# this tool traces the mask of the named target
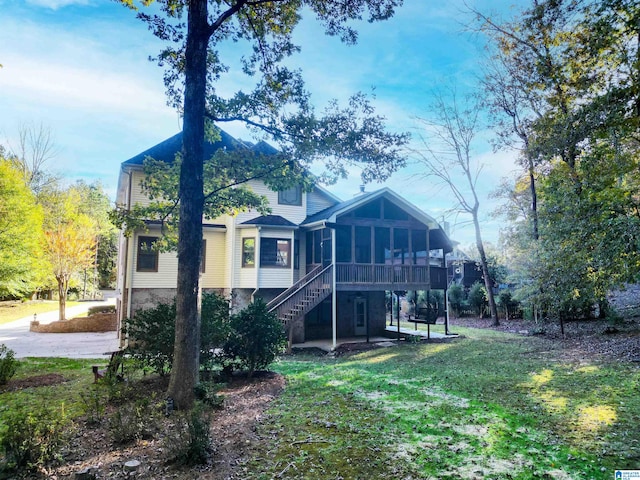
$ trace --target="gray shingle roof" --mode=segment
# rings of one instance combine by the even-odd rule
[[[182,148],[182,132],[173,136],[146,150],[123,162],[123,165],[143,165],[145,158],[151,157],[157,160],[169,163],[174,161],[176,153],[180,152]],[[209,158],[218,150],[222,148],[229,150],[235,150],[245,148],[260,154],[277,154],[278,150],[264,141],[255,144],[236,139],[221,129],[220,134],[221,139],[213,144],[205,141],[204,146],[204,154],[205,158]]]
[[[264,215],[245,221],[240,224],[245,225],[250,225],[273,226],[279,226],[296,227],[297,225],[290,221],[279,215]]]

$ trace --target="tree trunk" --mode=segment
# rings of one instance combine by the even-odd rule
[[[527,154],[528,166],[529,180],[530,184],[531,202],[532,230],[532,236],[535,241],[539,240],[539,223],[537,207],[537,195],[535,179],[535,168],[533,160],[528,152]]]
[[[59,304],[59,321],[66,320],[66,305],[67,293],[68,287],[67,289],[68,282],[63,274],[62,276],[56,276],[58,286]]]
[[[473,212],[473,219],[476,237],[476,244],[480,257],[481,265],[483,273],[484,281],[488,299],[493,326],[498,326],[499,322],[496,303],[493,292],[492,283],[489,273],[486,255],[483,244],[477,210]]]
[[[207,0],[190,0],[188,4],[188,29],[186,47],[184,114],[183,127],[183,154],[179,186],[180,208],[180,216],[178,246],[178,265],[174,359],[171,374],[168,396],[173,399],[175,408],[180,409],[190,409],[194,400],[194,388],[198,382],[200,321],[198,305],[199,273],[202,244],[202,220],[204,204],[203,183],[203,157],[207,56],[207,50],[209,38]]]

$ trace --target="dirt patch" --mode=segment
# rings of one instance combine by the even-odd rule
[[[94,466],[96,479],[118,479],[131,478],[123,465],[130,460],[139,460],[141,464],[135,475],[135,479],[147,479],[162,480],[166,479],[189,480],[196,478],[206,480],[239,479],[244,477],[240,466],[252,445],[259,440],[255,432],[257,423],[271,403],[284,390],[285,378],[272,372],[258,372],[253,379],[236,378],[219,393],[225,397],[222,410],[214,411],[211,424],[214,443],[214,452],[210,464],[190,469],[181,469],[167,464],[166,437],[175,422],[175,415],[159,420],[158,431],[152,438],[144,439],[123,447],[113,447],[105,420],[95,428],[81,422],[65,455],[65,465],[54,468],[49,474],[49,478],[68,479],[75,478],[75,473]],[[154,394],[162,398],[167,387],[165,378],[145,382],[136,390],[148,398]]]
[[[61,374],[47,374],[45,375],[39,375],[17,380],[13,379],[9,381],[6,385],[0,386],[0,393],[22,390],[29,388],[34,388],[59,384],[67,381]]]

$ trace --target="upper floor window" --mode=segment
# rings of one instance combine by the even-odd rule
[[[242,239],[242,267],[254,268],[255,264],[255,238],[251,237],[247,237]]]
[[[270,267],[291,268],[291,239],[265,238],[261,238],[260,245],[260,267]]]
[[[149,236],[138,236],[136,272],[158,272],[158,251],[153,247],[158,238]]]
[[[278,192],[278,204],[283,205],[302,206],[302,191],[301,186],[297,186],[292,188],[284,190]]]

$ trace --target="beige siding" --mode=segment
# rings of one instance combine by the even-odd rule
[[[308,215],[310,216],[334,205],[336,203],[326,195],[316,189],[306,194],[307,200],[307,206],[306,210]]]
[[[131,188],[131,205],[139,204],[140,205],[145,206],[149,205],[150,202],[147,196],[142,192],[142,188],[140,183],[144,178],[144,174],[142,171],[134,170],[132,171]]]
[[[272,215],[279,215],[297,225],[301,223],[307,216],[306,211],[307,211],[306,200],[307,195],[303,192],[302,197],[302,206],[278,205],[278,193],[271,190],[262,182],[258,181],[251,181],[248,186],[257,194],[263,195],[267,198],[272,211],[271,212]],[[237,217],[237,223],[240,224],[248,220],[255,218],[260,215],[254,210],[239,213]]]
[[[206,242],[205,268],[201,278],[201,286],[204,288],[226,288],[225,277],[226,279],[227,263],[225,237],[225,233],[220,231],[204,231],[204,238]]]
[[[177,256],[175,252],[158,253],[158,272],[137,272],[137,248],[139,236],[160,236],[159,232],[152,231],[148,233],[136,234],[132,237],[132,269],[133,274],[132,279],[132,288],[176,288],[177,282]]]
[[[256,264],[259,257],[259,244],[258,240],[259,232],[256,228],[248,228],[244,229],[236,229],[236,239],[233,257],[235,269],[234,267],[234,288],[250,288],[254,289],[257,287],[256,278],[256,267],[250,268],[242,268],[242,239],[245,238],[252,237],[256,239]]]
[[[259,284],[260,288],[287,288],[293,284],[294,272],[293,268],[264,267],[260,267],[259,272]],[[292,251],[293,249],[293,234],[291,230],[277,229],[263,229],[261,232],[261,238],[273,238],[292,239]],[[293,257],[290,261],[293,262]]]

